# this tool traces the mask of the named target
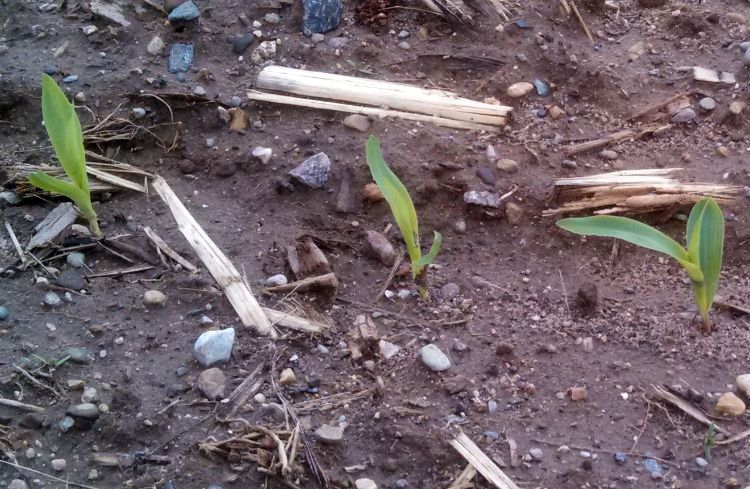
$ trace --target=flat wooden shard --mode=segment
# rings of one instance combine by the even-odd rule
[[[62,231],[75,222],[77,216],[77,212],[72,203],[66,202],[60,204],[43,219],[40,223],[35,226],[36,233],[31,239],[26,247],[26,251],[45,245],[59,236]]]
[[[129,27],[131,24],[125,17],[120,6],[116,4],[96,0],[90,1],[90,11],[96,15],[103,17],[124,27]]]
[[[432,122],[442,126],[466,129],[491,130],[504,125],[512,107],[484,103],[460,97],[454,93],[445,90],[427,89],[405,84],[274,66],[268,66],[259,73],[256,83],[256,90],[248,90],[248,99],[329,110],[333,110],[379,117],[395,117],[426,122]],[[265,92],[260,89],[286,93],[283,94]]]
[[[450,441],[451,446],[459,452],[482,476],[499,489],[520,489],[517,485],[465,434],[462,431],[456,438]]]

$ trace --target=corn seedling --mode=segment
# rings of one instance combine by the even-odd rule
[[[49,76],[45,74],[42,81],[42,109],[44,124],[59,161],[70,181],[63,180],[40,171],[33,172],[28,178],[29,182],[40,189],[65,196],[74,202],[82,216],[89,222],[90,229],[95,236],[101,236],[96,214],[92,206],[89,188],[82,134],[80,122],[73,106],[54,80]]]
[[[711,325],[708,313],[712,305],[720,274],[722,262],[724,237],[724,218],[719,206],[711,197],[702,199],[693,206],[687,222],[686,237],[687,249],[683,247],[673,239],[652,227],[633,219],[617,216],[597,216],[581,218],[570,218],[559,220],[556,224],[567,231],[582,235],[609,237],[621,239],[639,246],[669,255],[673,258],[684,268],[692,282],[695,299],[706,331],[710,331]]]
[[[387,165],[384,161],[378,139],[371,135],[366,142],[366,159],[373,178],[383,194],[389,206],[404,239],[411,264],[413,278],[418,279],[422,277],[426,266],[434,260],[439,252],[442,241],[442,235],[435,230],[433,244],[426,255],[422,255],[419,238],[419,232],[417,214],[412,200],[405,186]]]

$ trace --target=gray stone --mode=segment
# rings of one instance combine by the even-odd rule
[[[143,297],[143,301],[145,305],[150,306],[163,306],[165,303],[167,298],[165,294],[160,291],[156,290],[149,290],[144,293]]]
[[[716,105],[716,101],[713,98],[709,97],[705,97],[699,100],[699,106],[703,109],[707,111],[711,111],[715,109]]]
[[[242,55],[254,41],[255,37],[252,33],[247,33],[234,37],[232,41],[232,52],[237,55]]]
[[[284,421],[286,417],[286,411],[283,406],[277,403],[269,403],[260,405],[261,412],[263,415],[274,419],[278,421]]]
[[[398,33],[397,37],[400,39],[405,39],[409,37],[410,37],[410,32],[406,30],[402,30]]]
[[[343,439],[344,431],[343,427],[327,425],[323,425],[315,431],[315,435],[318,440],[323,443],[330,444],[336,444],[340,443]]]
[[[99,400],[99,396],[97,390],[93,387],[86,387],[83,392],[81,396],[81,402],[84,404],[89,404]]]
[[[187,0],[172,10],[168,16],[169,21],[187,21],[195,19],[200,16],[200,12],[198,8],[195,3],[191,0]]]
[[[371,125],[371,120],[366,116],[358,114],[351,114],[345,118],[343,122],[344,126],[348,127],[361,132],[366,132],[370,129]]]
[[[506,205],[505,211],[508,222],[512,225],[517,225],[521,223],[523,218],[524,213],[523,208],[516,204],[512,202],[508,202]]]
[[[311,35],[315,33],[324,33],[335,29],[339,25],[343,11],[343,4],[342,0],[302,0],[304,10],[302,24],[302,32],[306,35]]]
[[[398,479],[397,481],[396,479],[395,485],[397,489],[405,489],[409,485],[407,480],[405,479]]]
[[[26,482],[20,479],[14,479],[8,484],[7,489],[28,489],[28,486]]]
[[[50,463],[51,466],[53,470],[58,472],[63,471],[67,468],[67,463],[65,459],[57,458],[59,459],[53,459]]]
[[[700,457],[696,457],[695,460],[696,465],[697,465],[702,468],[703,468],[707,467],[709,463],[704,458]]]
[[[507,158],[503,158],[496,161],[496,166],[498,170],[508,173],[514,173],[518,171],[519,165],[516,161]]]
[[[74,268],[83,268],[85,260],[85,255],[80,252],[72,252],[67,255],[66,260],[67,264]]]
[[[270,24],[279,24],[281,21],[281,17],[276,13],[268,13],[264,15],[264,21]]]
[[[240,107],[242,103],[242,101],[241,97],[234,95],[230,97],[229,101],[229,105],[232,107]]]
[[[529,450],[529,454],[532,458],[532,459],[536,461],[540,461],[542,460],[544,455],[543,450],[542,450],[538,448],[533,448]]]
[[[497,176],[493,169],[485,166],[480,166],[482,167],[477,168],[476,173],[478,177],[482,180],[482,182],[488,185],[494,185],[497,180]]]
[[[198,388],[208,400],[216,400],[224,397],[226,385],[226,379],[224,373],[218,368],[215,367],[202,371],[197,380],[197,386]]]
[[[68,356],[70,361],[80,364],[88,364],[90,361],[90,352],[86,348],[82,347],[69,347],[65,352],[65,356]]]
[[[265,283],[266,287],[282,286],[287,284],[288,280],[286,276],[282,274],[277,274],[266,279]]]
[[[253,52],[251,56],[251,61],[257,64],[270,59],[274,58],[276,54],[276,41],[263,41]]]
[[[81,270],[73,269],[67,269],[62,271],[55,280],[55,284],[61,287],[73,290],[80,291],[86,287],[84,276]]]
[[[327,43],[328,46],[333,49],[339,49],[347,45],[349,41],[347,38],[343,37],[333,37],[328,40]]]
[[[188,71],[192,65],[194,53],[194,48],[192,44],[176,43],[171,46],[168,62],[168,71],[172,73],[183,73]]]
[[[70,76],[66,76],[63,80],[63,83],[69,84],[67,83],[72,83],[78,80],[78,75],[68,75]]]
[[[4,306],[0,306],[0,321],[4,320],[8,318],[10,314],[9,310],[5,307]]]
[[[311,41],[315,44],[319,44],[325,40],[325,36],[323,34],[319,33],[313,33],[311,37]]]
[[[612,150],[603,150],[600,152],[600,156],[605,159],[610,160],[616,160],[618,157],[618,153]]]
[[[384,340],[380,340],[378,344],[380,356],[385,360],[388,360],[394,357],[399,351],[400,347],[394,344]]]
[[[464,202],[468,204],[495,208],[499,208],[501,204],[499,196],[494,193],[486,191],[478,191],[472,190],[464,193],[463,198]]]
[[[451,367],[451,363],[448,357],[434,344],[429,344],[420,349],[419,356],[422,362],[429,368],[434,371],[438,372],[447,370]]]
[[[289,172],[290,175],[303,184],[312,188],[322,188],[327,182],[330,174],[331,164],[329,157],[322,152],[312,156],[304,161],[298,166]]]
[[[92,403],[85,403],[81,404],[73,405],[66,410],[66,414],[70,415],[70,416],[92,420],[98,419],[100,415],[100,411],[96,405]]]
[[[460,286],[455,283],[450,282],[446,284],[441,288],[441,297],[445,300],[450,300],[456,297],[460,294]]]
[[[15,192],[11,191],[3,191],[5,192],[0,192],[0,199],[1,199],[8,203],[8,204],[15,205],[21,202],[21,200]]]
[[[201,96],[205,96],[207,93],[204,87],[200,86],[201,85],[196,85],[193,90],[193,93],[196,95]]]
[[[199,363],[205,367],[209,367],[219,363],[225,363],[229,361],[235,337],[235,328],[228,328],[221,330],[208,331],[200,335],[194,346],[194,356]]]
[[[698,117],[695,112],[692,108],[688,107],[682,109],[673,115],[672,119],[671,119],[673,123],[687,123],[694,120]]]
[[[135,119],[140,119],[146,116],[146,112],[144,108],[138,107],[134,107],[136,108],[131,109],[131,116]]]
[[[158,55],[162,53],[165,47],[164,41],[157,35],[152,38],[147,46],[147,52],[152,55]]]
[[[43,300],[45,304],[51,307],[58,307],[62,304],[62,300],[58,294],[51,291],[46,293]]]
[[[23,415],[19,418],[18,424],[23,428],[32,429],[39,429],[43,426],[45,418],[45,414],[32,412],[33,413],[27,413]]]
[[[407,50],[411,49],[411,45],[407,41],[403,41],[398,43],[398,47],[403,50]]]
[[[493,400],[489,400],[487,404],[488,413],[490,414],[494,414],[498,409],[498,405],[496,401]]]

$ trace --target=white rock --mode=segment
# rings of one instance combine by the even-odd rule
[[[288,281],[285,275],[281,274],[277,274],[268,278],[265,282],[266,287],[271,287],[287,285]]]
[[[252,150],[252,156],[256,158],[263,164],[268,164],[272,157],[273,152],[271,148],[267,148],[258,146]]]
[[[196,85],[193,90],[193,93],[196,95],[201,96],[205,96],[207,92],[206,92],[205,88],[199,85]]]
[[[366,116],[359,114],[352,114],[344,118],[343,122],[344,126],[361,132],[365,132],[369,130],[371,125],[371,120]]]
[[[163,40],[158,36],[154,36],[151,40],[147,46],[147,52],[152,55],[157,55],[162,53],[164,48],[165,48],[165,44]]]
[[[161,306],[165,304],[167,298],[165,294],[160,291],[156,290],[149,290],[144,293],[143,299],[144,304],[152,306]]]
[[[202,366],[207,367],[220,363],[226,363],[230,358],[235,336],[235,328],[228,328],[221,330],[208,331],[200,335],[194,346],[194,357]]]
[[[364,478],[360,478],[355,481],[355,483],[356,489],[377,489],[377,485],[372,479]]]
[[[86,387],[83,392],[81,396],[81,402],[85,404],[88,403],[92,403],[98,400],[98,393],[96,389],[92,387]]]
[[[144,109],[140,107],[136,107],[131,110],[131,116],[135,119],[139,119],[145,117],[146,113],[145,109]]]
[[[14,479],[8,484],[7,489],[28,489],[28,486],[26,482],[20,479]]]
[[[736,377],[736,383],[739,391],[745,395],[746,397],[750,398],[750,374],[743,374]]]
[[[251,56],[251,61],[254,63],[260,63],[267,60],[274,58],[276,54],[276,41],[263,41],[254,51]]]
[[[53,459],[50,463],[51,466],[54,471],[62,471],[66,469],[67,465],[67,463],[65,459]]]
[[[378,344],[379,346],[379,350],[380,354],[383,359],[388,360],[394,357],[399,351],[400,347],[394,344],[384,340],[380,340]]]
[[[447,370],[451,367],[451,363],[448,357],[434,344],[429,344],[420,349],[419,356],[422,362],[430,369],[438,372]]]

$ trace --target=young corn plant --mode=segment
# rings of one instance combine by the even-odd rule
[[[96,237],[100,237],[101,233],[98,223],[97,216],[92,206],[88,182],[82,132],[79,120],[74,108],[57,84],[51,77],[45,74],[42,80],[42,110],[45,127],[58,159],[70,181],[63,180],[49,175],[40,171],[36,171],[29,176],[29,182],[40,189],[65,196],[74,202],[82,216],[88,221],[90,229]]]
[[[581,218],[570,218],[559,220],[556,224],[567,231],[582,235],[609,237],[618,238],[642,247],[663,253],[675,259],[685,270],[692,283],[695,299],[706,331],[710,332],[712,325],[709,315],[719,278],[722,264],[724,237],[724,217],[718,204],[710,196],[702,199],[693,206],[687,222],[686,237],[687,248],[683,247],[673,239],[652,227],[633,219],[616,216],[597,216]]]
[[[411,263],[412,276],[416,280],[422,280],[426,266],[433,262],[439,252],[442,241],[442,235],[435,230],[432,246],[426,255],[422,255],[420,244],[417,214],[412,200],[405,186],[387,165],[384,161],[378,139],[371,135],[366,142],[366,159],[373,178],[383,194],[389,206],[403,237]],[[422,290],[423,296],[426,291]]]

